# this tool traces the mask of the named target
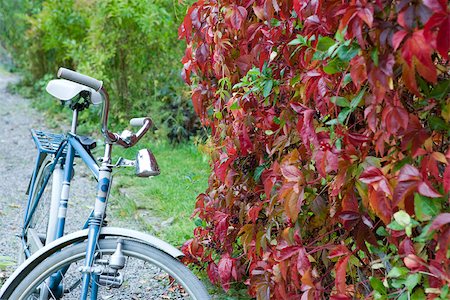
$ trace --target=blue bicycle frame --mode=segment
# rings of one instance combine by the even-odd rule
[[[25,231],[31,221],[33,215],[37,208],[42,195],[56,166],[60,163],[64,165],[64,172],[59,205],[55,236],[49,238],[52,240],[62,237],[64,232],[69,195],[70,184],[73,172],[74,158],[79,157],[89,168],[98,182],[97,191],[97,195],[94,208],[85,224],[84,229],[89,227],[88,243],[86,254],[85,268],[88,270],[92,265],[94,260],[97,241],[105,213],[107,200],[109,194],[112,169],[110,162],[112,144],[106,144],[102,165],[99,167],[89,151],[84,147],[76,133],[77,110],[74,110],[74,119],[71,132],[65,136],[50,134],[39,131],[32,131],[33,138],[38,148],[38,155],[36,161],[36,168],[30,183],[28,204],[26,209],[22,237],[26,256],[29,257],[31,254],[27,248],[27,244],[25,240]],[[50,170],[46,176],[34,202],[31,204],[37,176],[37,171],[44,160],[45,156],[50,154],[55,156],[50,166]],[[91,277],[90,271],[83,272],[83,281],[82,300],[87,298]],[[49,286],[56,294],[62,278],[62,274],[54,274],[49,282]],[[91,295],[91,299],[97,299],[97,285],[92,283]]]

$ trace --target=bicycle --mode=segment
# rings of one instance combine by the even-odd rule
[[[151,127],[153,121],[149,117],[131,119],[130,124],[140,128],[135,134],[125,129],[120,135],[108,130],[109,96],[101,81],[65,68],[60,68],[56,79],[49,81],[46,91],[68,105],[73,110],[71,130],[66,134],[54,134],[43,131],[32,130],[32,137],[38,149],[36,164],[28,190],[28,198],[22,231],[20,235],[23,255],[26,259],[7,280],[0,290],[0,299],[122,299],[209,299],[209,295],[200,280],[185,266],[179,260],[183,255],[181,251],[167,243],[153,236],[133,230],[106,226],[105,214],[112,182],[112,170],[118,167],[135,167],[137,176],[146,177],[159,175],[159,169],[155,158],[149,149],[143,149],[139,151],[134,161],[120,158],[117,163],[111,164],[112,145],[119,145],[126,148],[134,146]],[[64,231],[70,186],[73,175],[75,157],[79,158],[90,170],[98,182],[94,208],[88,217],[82,230],[65,235]],[[77,135],[78,113],[96,104],[103,104],[102,113],[102,132],[105,142],[104,154],[98,165],[91,152],[96,146],[94,140]],[[45,222],[40,222],[39,212],[44,212],[48,217]]]

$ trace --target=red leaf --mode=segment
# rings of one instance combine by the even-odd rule
[[[401,52],[403,58],[410,67],[416,66],[415,67],[420,75],[430,82],[436,83],[437,79],[437,75],[436,68],[431,58],[433,50],[429,42],[425,39],[423,30],[418,30],[413,33],[411,37],[407,39],[403,47]]]
[[[339,294],[345,294],[347,289],[346,280],[346,270],[348,262],[350,255],[349,255],[339,259],[335,266],[335,270],[336,274],[335,280],[336,290],[337,290]]]
[[[401,242],[398,248],[399,250],[399,254],[400,256],[404,256],[410,254],[415,254],[414,244],[413,243],[409,237],[407,237]]]
[[[248,133],[247,127],[243,125],[242,130],[240,136],[239,134],[240,149],[242,153],[241,154],[245,156],[246,155],[247,155],[253,151],[253,145]]]
[[[292,257],[293,256],[298,254],[299,250],[302,247],[296,246],[287,246],[281,249],[280,249],[274,253],[274,259],[279,262],[284,261]]]
[[[230,282],[233,265],[233,261],[228,253],[227,253],[223,255],[218,264],[218,271],[221,283],[223,288],[226,292],[229,290],[230,286]]]
[[[419,185],[422,181],[421,175],[417,169],[407,163],[400,171],[398,178],[398,183],[394,190],[393,205],[396,206],[400,203],[405,203],[405,199],[406,200],[412,197],[413,193],[417,191]]]
[[[416,181],[421,179],[421,177],[419,171],[414,167],[408,164],[406,164],[400,171],[398,178],[399,181],[409,181],[414,180]]]
[[[405,37],[408,33],[406,30],[398,30],[392,37],[392,44],[394,47],[394,51],[396,51]]]
[[[383,111],[382,116],[382,120],[386,127],[388,133],[393,135],[397,133],[400,128],[407,129],[409,120],[408,116],[408,112],[403,107],[387,105]]]
[[[299,181],[303,176],[301,172],[298,168],[298,167],[291,165],[282,165],[281,168],[281,172],[284,178],[289,182],[299,182]]]
[[[207,273],[210,280],[213,284],[215,284],[219,282],[219,274],[217,265],[213,262],[210,262],[208,265],[207,269]]]
[[[377,182],[384,179],[385,178],[384,175],[381,170],[375,167],[371,166],[370,166],[361,174],[359,180],[367,184],[371,184],[375,182]]]
[[[385,224],[389,224],[391,221],[393,211],[393,207],[395,207],[391,201],[386,195],[385,193],[381,191],[376,191],[372,189],[374,188],[369,188],[369,203],[372,209],[376,214]]]
[[[316,112],[314,110],[310,109],[301,110],[297,111],[298,106],[291,102],[291,107],[300,114],[299,119],[298,129],[304,144],[310,146],[308,145],[312,144],[317,147],[318,145],[318,139],[313,120]]]
[[[353,299],[349,296],[341,294],[334,294],[336,295],[332,295],[330,298],[330,300],[349,300]]]
[[[442,195],[435,191],[430,185],[425,182],[421,182],[418,186],[418,191],[421,195],[432,198],[437,198],[442,196]]]
[[[426,39],[431,40],[433,32],[437,32],[436,39],[436,48],[442,57],[448,58],[448,53],[450,46],[450,40],[449,36],[450,30],[450,14],[445,11],[441,12],[438,12],[432,15],[431,17],[425,25],[424,30],[424,34]]]
[[[421,258],[416,255],[411,253],[412,254],[407,254],[403,259],[403,261],[406,267],[415,272],[420,270],[421,271],[426,271],[426,262]]]
[[[450,191],[450,164],[446,166],[443,176],[443,182],[444,192],[447,193]]]
[[[202,92],[200,88],[196,88],[193,92],[192,97],[192,101],[194,109],[197,115],[201,116],[202,115],[204,110],[203,101]]]
[[[445,225],[449,223],[450,223],[450,213],[441,213],[433,220],[432,224],[428,230],[428,234],[429,233],[434,230],[438,230]]]
[[[371,8],[364,8],[358,11],[357,16],[362,19],[369,27],[370,28],[372,27],[373,19],[373,7],[369,7]]]
[[[259,213],[262,208],[261,206],[257,205],[258,206],[254,206],[249,209],[247,214],[248,214],[249,221],[250,220],[255,223],[258,218]]]
[[[328,173],[335,171],[337,171],[338,167],[338,156],[331,151],[328,150],[324,151],[318,150],[314,156],[314,159],[316,163],[316,167],[320,175],[324,178],[326,178]]]
[[[297,266],[297,270],[300,274],[300,275],[304,277],[310,270],[311,268],[311,264],[308,258],[307,253],[304,247],[300,247],[298,253]],[[302,282],[304,282],[303,279],[302,277]]]
[[[230,20],[231,24],[234,29],[238,30],[241,28],[244,21],[247,17],[247,11],[244,7],[240,6],[234,6],[232,9],[232,14],[231,12]]]
[[[371,166],[368,169],[361,174],[359,180],[373,187],[375,191],[381,191],[388,195],[392,195],[391,187],[389,183],[384,175],[381,170],[375,167]]]
[[[216,222],[216,225],[214,229],[214,233],[219,241],[222,242],[224,241],[227,235],[228,225],[228,215],[219,211],[215,211],[214,218]]]
[[[437,11],[445,11],[447,8],[447,1],[445,0],[423,0],[423,3],[431,9],[436,12]]]
[[[214,164],[214,171],[218,179],[219,179],[223,182],[225,181],[227,173],[228,173],[228,168],[233,161],[233,159],[229,158],[225,158],[223,162],[223,160],[217,160]]]
[[[328,258],[333,258],[342,256],[351,254],[351,253],[345,245],[338,245],[329,252]]]
[[[350,211],[341,211],[343,212],[339,213],[339,218],[340,218],[344,221],[352,221],[359,220],[360,218],[360,214],[358,212]]]
[[[302,204],[304,200],[304,191],[305,190],[301,189],[300,193],[295,192],[293,188],[291,191],[287,193],[284,199],[284,206],[286,214],[294,223],[297,220],[299,212],[300,212]]]

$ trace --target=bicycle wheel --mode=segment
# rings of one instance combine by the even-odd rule
[[[202,283],[180,262],[164,252],[146,244],[131,240],[121,240],[122,246],[122,252],[125,257],[125,263],[123,268],[118,270],[110,266],[111,255],[116,251],[119,238],[107,238],[99,241],[97,253],[93,268],[97,278],[91,282],[90,289],[95,285],[98,289],[97,299],[210,299]],[[38,265],[25,277],[16,279],[21,283],[11,285],[15,287],[10,299],[39,299],[40,289],[44,288],[49,290],[49,299],[80,299],[81,291],[81,280],[82,274],[81,269],[84,264],[85,252],[87,241],[69,246],[50,256]],[[50,290],[47,278],[56,273],[60,274],[64,273],[58,291]],[[91,296],[89,291],[88,299]]]
[[[46,178],[49,177],[48,181],[41,196],[34,212],[31,216],[31,220],[24,230],[27,246],[31,253],[33,253],[48,242],[47,236],[54,235],[54,229],[51,233],[50,231],[49,223],[56,222],[56,213],[54,213],[54,221],[50,221],[50,207],[52,202],[52,198],[59,198],[61,192],[62,178],[62,169],[58,168],[51,174],[52,156],[47,156],[42,163],[37,174],[33,190],[31,195],[30,210],[38,200],[39,193],[45,183]]]

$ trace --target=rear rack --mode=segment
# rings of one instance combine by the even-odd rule
[[[39,152],[44,153],[55,154],[59,148],[61,142],[65,139],[65,135],[63,134],[56,134],[37,130],[31,129],[31,131],[32,137],[35,143],[38,148]]]

